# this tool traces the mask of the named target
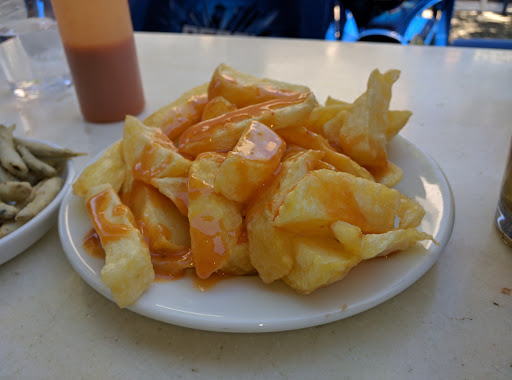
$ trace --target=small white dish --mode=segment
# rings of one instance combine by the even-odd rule
[[[156,282],[128,309],[151,318],[181,326],[212,331],[235,332],[265,332],[291,330],[319,325],[342,319],[367,310],[397,295],[418,280],[436,261],[449,239],[453,228],[455,211],[451,189],[440,167],[423,151],[403,137],[398,136],[389,144],[389,159],[404,170],[404,179],[396,188],[408,196],[417,200],[427,211],[419,229],[433,235],[439,245],[429,242],[423,242],[403,252],[386,257],[369,260],[358,265],[341,281],[306,296],[297,294],[280,281],[265,286],[257,276],[237,277],[224,280],[205,292],[198,290],[190,276],[170,282]],[[63,200],[59,214],[59,232],[63,247],[72,266],[86,282],[108,299],[113,300],[110,291],[101,281],[100,272],[104,264],[103,260],[90,256],[82,247],[83,239],[92,226],[82,199],[75,197],[69,189]]]
[[[0,265],[20,254],[31,246],[44,236],[57,220],[57,216],[58,208],[64,196],[68,191],[68,189],[72,183],[74,175],[74,169],[71,160],[67,160],[65,167],[61,176],[65,181],[61,190],[48,206],[44,208],[41,212],[21,227],[11,233],[0,239]],[[25,140],[44,143],[56,148],[62,147],[44,140],[25,138]]]

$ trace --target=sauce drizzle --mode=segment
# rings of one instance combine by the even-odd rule
[[[106,189],[90,198],[87,204],[87,208],[95,229],[103,245],[116,241],[123,237],[129,236],[133,232],[134,227],[125,224],[112,222],[107,216],[108,208],[111,198],[111,193],[110,189]],[[126,214],[129,216],[130,220],[134,220],[130,210],[122,204],[120,204],[115,206],[112,212],[113,216],[117,215],[118,216]]]
[[[223,128],[226,124],[238,122],[267,114],[273,114],[275,109],[282,108],[303,102],[311,95],[308,93],[298,93],[288,96],[256,104],[227,113],[218,117],[201,122],[194,125],[184,131],[179,140],[179,150],[183,150],[187,144],[200,140],[215,133],[215,129]]]

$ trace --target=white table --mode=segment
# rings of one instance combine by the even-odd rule
[[[512,288],[512,249],[501,243],[492,221],[512,130],[512,53],[508,51],[404,46],[381,44],[347,44],[316,41],[153,34],[138,34],[136,38],[147,102],[142,118],[193,86],[206,82],[220,61],[250,73],[309,85],[322,102],[328,94],[350,101],[364,91],[368,75],[374,67],[402,69],[402,76],[393,89],[392,109],[410,109],[415,113],[401,134],[430,154],[442,167],[451,184],[456,206],[456,220],[452,237],[434,267],[403,293],[364,313],[331,324],[296,331],[262,334],[230,334],[199,331],[161,323],[119,308],[87,285],[70,266],[60,245],[56,226],[30,249],[0,267],[0,379],[42,379],[61,378],[114,379],[157,378],[248,379],[327,378],[512,379],[512,295],[502,294],[502,288]],[[2,79],[0,91],[0,118],[3,123],[18,123],[17,134],[46,139],[93,155],[120,137],[122,124],[96,125],[82,121],[72,88],[57,98],[26,102],[15,100]],[[84,166],[87,158],[74,160],[78,171]]]

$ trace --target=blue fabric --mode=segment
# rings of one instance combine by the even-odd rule
[[[457,39],[452,42],[452,46],[457,47],[463,47],[482,48],[505,49],[512,49],[512,40],[494,39]]]
[[[134,30],[141,31],[236,34],[323,39],[332,16],[332,11],[334,0],[204,0],[200,1],[182,0],[129,0]]]
[[[453,12],[454,0],[409,0],[403,2],[398,6],[385,12],[383,12],[369,20],[365,25],[358,25],[360,33],[361,40],[392,41],[408,44],[414,38],[418,38],[424,43],[447,46],[451,19]],[[422,12],[426,9],[431,9],[435,12],[441,12],[442,15],[440,21],[434,17],[430,19],[422,17]],[[384,40],[382,36],[388,36]],[[375,39],[371,38],[374,33]]]

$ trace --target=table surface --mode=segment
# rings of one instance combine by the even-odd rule
[[[394,87],[391,108],[413,110],[413,116],[401,134],[431,155],[443,169],[451,185],[455,201],[456,218],[452,236],[436,264],[412,286],[390,300],[370,310],[344,320],[312,328],[277,333],[235,334],[200,331],[162,323],[117,307],[86,284],[71,267],[61,247],[56,224],[38,243],[0,267],[0,378],[44,379],[55,378],[196,378],[215,379],[360,378],[499,379],[512,378],[512,297],[504,288],[512,288],[512,249],[502,243],[492,222],[512,131],[512,51],[402,46],[383,44],[347,44],[323,41],[154,34],[136,34],[136,39],[147,103],[141,119],[192,87],[208,81],[215,67],[222,62],[255,75],[310,85],[321,102],[329,95],[352,101],[365,90],[367,78],[372,69],[400,68],[402,75]],[[28,101],[17,100],[10,94],[3,76],[0,80],[0,114],[2,123],[17,123],[17,134],[41,138],[94,155],[121,136],[122,123],[103,125],[87,123],[81,118],[73,88],[50,98]],[[87,157],[74,160],[78,172],[86,165]]]

